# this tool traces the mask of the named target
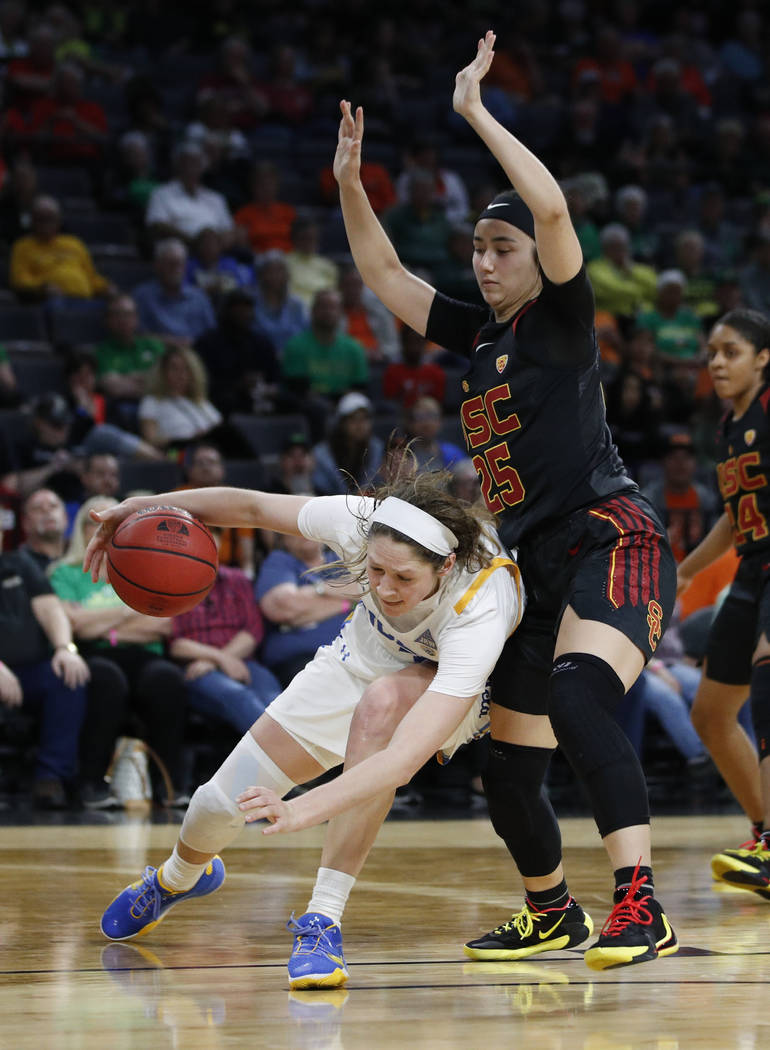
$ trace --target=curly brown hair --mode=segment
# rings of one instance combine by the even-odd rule
[[[450,490],[451,474],[447,471],[435,471],[401,476],[389,484],[377,488],[371,495],[377,506],[388,497],[396,497],[415,506],[434,517],[454,533],[458,541],[455,553],[459,568],[471,572],[476,572],[490,565],[494,556],[489,544],[489,538],[494,529],[494,519],[486,509],[477,504],[471,504],[452,495]],[[446,563],[446,556],[428,550],[411,537],[386,524],[372,521],[356,511],[362,541],[361,552],[356,558],[345,561],[344,568],[354,580],[364,582],[366,575],[366,544],[372,537],[383,536],[411,547],[421,560],[438,569]],[[343,568],[343,563],[337,562],[327,566],[332,570]]]

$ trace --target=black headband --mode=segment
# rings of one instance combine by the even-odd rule
[[[478,221],[485,219],[496,219],[507,223],[517,228],[532,238],[535,239],[534,221],[531,211],[520,197],[507,195],[504,199],[496,198],[486,207],[478,217]]]

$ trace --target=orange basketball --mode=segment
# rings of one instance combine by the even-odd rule
[[[208,594],[215,582],[218,565],[216,545],[208,529],[188,512],[179,508],[158,506],[144,509],[132,514],[118,526],[107,548],[107,572],[110,583],[123,601],[137,611],[149,615],[163,617],[178,615],[194,607]]]

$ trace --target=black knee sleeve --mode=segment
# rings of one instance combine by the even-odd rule
[[[491,821],[496,832],[504,841],[522,876],[534,878],[549,874],[557,867],[561,860],[561,839],[557,821],[544,787],[544,779],[552,753],[551,749],[518,745],[491,739],[487,767],[482,775]]]
[[[760,659],[752,668],[750,693],[752,720],[759,752],[760,761],[770,755],[770,658],[765,657]]]
[[[624,695],[623,683],[608,663],[590,654],[568,653],[555,660],[549,684],[549,714],[554,732],[561,747],[588,795],[596,822],[602,837],[622,828],[650,822],[646,782],[638,759],[630,743],[614,717],[614,712]]]

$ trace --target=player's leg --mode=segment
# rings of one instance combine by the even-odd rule
[[[705,672],[697,690],[691,713],[693,725],[720,773],[752,824],[762,824],[762,801],[759,780],[757,753],[751,740],[737,718],[749,694],[749,683],[734,685],[714,680]]]
[[[492,699],[488,763],[482,777],[493,827],[507,847],[523,879],[526,897],[523,908],[491,931],[465,944],[464,952],[476,960],[514,959],[579,944],[592,933],[592,922],[569,894],[561,862],[561,835],[545,786],[545,778],[556,743],[547,714],[549,672],[553,649],[553,617],[531,600],[521,626],[507,642],[492,676]]]
[[[340,986],[348,977],[343,953],[341,923],[347,900],[379,830],[393,802],[393,792],[388,792],[329,821],[321,860],[312,894],[304,914],[291,920],[290,927],[295,936],[292,954],[288,964],[289,981],[291,989],[301,989]],[[344,768],[350,768],[387,746],[395,729],[403,717],[429,686],[435,674],[435,665],[425,663],[417,665],[379,679],[367,687],[353,714],[346,749]]]
[[[586,940],[593,931],[593,922],[569,893],[561,862],[561,836],[545,785],[545,777],[556,742],[547,716],[513,710],[493,702],[491,709],[491,737],[488,763],[483,779],[493,826],[505,843],[521,874],[526,894],[522,909],[496,928],[464,945],[465,955],[476,960],[510,960],[575,946]],[[546,681],[539,685],[534,673],[528,678],[520,671],[517,679],[524,685],[527,681],[537,696],[538,689],[545,690]]]
[[[594,818],[613,867],[615,879],[614,906],[597,941],[586,953],[585,960],[591,968],[602,969],[646,961],[677,951],[677,940],[659,902],[654,898],[647,785],[638,757],[615,717],[615,711],[655,650],[675,604],[676,566],[662,526],[650,504],[636,493],[612,498],[584,512],[576,521],[571,543],[577,545],[566,608],[559,626],[549,687],[549,713],[557,739],[590,800]]]
[[[765,900],[770,900],[770,647],[767,634],[763,632],[756,648],[751,673],[751,708],[754,730],[759,750],[759,779],[761,798],[761,822],[753,822],[757,834],[754,842],[748,842],[737,849],[726,849],[712,858],[711,866],[714,877],[732,885],[754,892]],[[759,616],[763,619],[762,609]]]
[[[112,939],[121,940],[149,932],[174,905],[190,897],[203,895],[218,889],[224,878],[224,866],[216,854],[238,837],[245,820],[235,800],[248,786],[266,786],[282,796],[298,783],[314,778],[341,760],[352,711],[361,689],[353,695],[338,661],[328,655],[313,660],[271,706],[271,714],[264,713],[244,736],[212,778],[195,791],[184,819],[177,842],[171,855],[156,869],[148,866],[141,878],[117,896],[102,916],[101,930]],[[321,726],[307,720],[307,711],[324,714],[324,703],[330,708]]]

